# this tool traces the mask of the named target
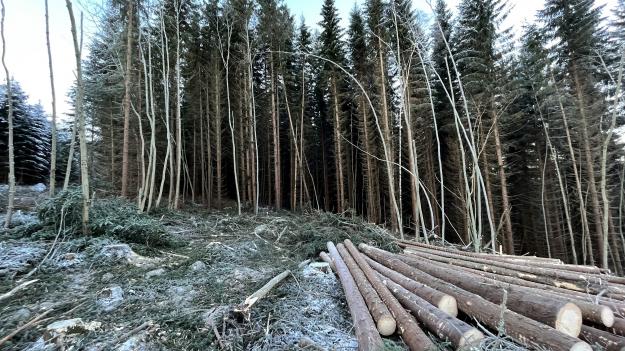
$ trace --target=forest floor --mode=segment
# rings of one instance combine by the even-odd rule
[[[108,237],[64,237],[37,239],[36,235],[18,235],[13,231],[0,232],[0,296],[21,281],[38,280],[8,299],[0,300],[0,339],[35,319],[37,323],[17,333],[1,346],[2,350],[282,350],[355,350],[357,346],[340,283],[325,265],[313,260],[328,240],[338,241],[349,238],[356,242],[370,242],[382,246],[395,245],[388,233],[379,227],[354,219],[316,212],[297,214],[265,210],[257,216],[249,215],[237,216],[227,209],[220,212],[193,208],[178,212],[163,212],[156,218],[163,223],[175,246],[158,249],[139,244],[127,244]],[[290,276],[252,307],[249,320],[233,313],[233,309],[261,286],[286,269],[292,270]],[[36,213],[21,210],[15,220],[23,222],[37,221]],[[389,349],[405,349],[397,339],[387,345]],[[21,189],[21,193],[32,191],[36,197],[39,189]],[[313,258],[311,262],[300,265],[303,261]],[[36,267],[36,273],[26,277]]]

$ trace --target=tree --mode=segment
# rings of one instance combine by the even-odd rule
[[[133,55],[132,57],[133,37],[134,0],[127,0],[127,12],[126,16],[127,20],[126,31],[126,52],[125,63],[124,86],[124,91],[123,105],[124,115],[123,134],[122,157],[121,193],[121,197],[126,197],[128,190],[128,173],[129,151],[130,116],[132,67]]]
[[[596,182],[594,161],[595,155],[596,141],[593,137],[597,132],[598,121],[590,118],[597,118],[605,112],[605,106],[595,84],[597,80],[595,73],[593,58],[599,50],[603,39],[600,29],[601,13],[601,7],[595,9],[593,0],[575,0],[571,1],[555,0],[548,0],[545,5],[545,9],[541,12],[541,16],[548,30],[549,38],[559,43],[558,48],[554,50],[556,62],[568,72],[569,78],[566,83],[574,94],[580,123],[579,128],[581,146],[590,201],[593,213],[592,222],[595,228],[595,236],[601,259],[601,266],[608,268],[608,239],[603,232],[601,206]]]
[[[57,145],[56,98],[55,91],[53,67],[49,31],[49,23],[48,0],[45,0],[45,11],[46,33],[46,40],[50,74],[50,78],[52,102],[51,106],[52,110],[51,150],[50,167],[49,190],[50,196],[54,196],[55,192],[56,179]]]
[[[1,10],[1,15],[0,28],[2,39],[2,62],[5,72],[7,83],[7,92],[8,112],[7,116],[8,126],[8,148],[9,170],[9,177],[8,175],[9,186],[7,212],[4,225],[5,228],[9,228],[11,223],[13,208],[14,210],[15,186],[15,165],[14,146],[13,123],[13,116],[11,80],[8,68],[7,67],[5,59],[6,53],[6,43],[4,27],[5,15],[5,10],[4,1],[0,0]]]
[[[88,228],[90,201],[90,194],[88,166],[88,156],[87,143],[85,129],[85,118],[83,108],[83,90],[82,73],[81,50],[78,39],[76,24],[72,8],[72,4],[71,0],[66,0],[66,4],[70,19],[71,29],[74,47],[76,62],[76,75],[77,79],[76,86],[76,91],[75,112],[77,115],[78,129],[78,133],[80,148],[81,185],[83,204],[82,219],[83,233],[89,233]]]
[[[505,111],[501,108],[509,102],[499,100],[504,71],[504,66],[503,56],[499,49],[505,47],[508,31],[502,31],[498,28],[500,23],[506,18],[506,3],[499,0],[464,0],[460,5],[458,28],[455,40],[458,64],[466,94],[466,99],[464,103],[468,104],[477,124],[479,147],[491,145],[489,129],[492,130],[495,151],[485,150],[482,154],[483,169],[485,173],[487,200],[489,204],[491,217],[496,218],[494,211],[494,196],[493,185],[490,180],[489,172],[491,165],[491,156],[494,152],[497,172],[500,182],[501,215],[503,222],[504,238],[503,242],[507,253],[514,254],[514,240],[512,231],[511,210],[511,204],[508,194],[504,145],[502,144],[500,115]],[[497,240],[493,237],[493,243]]]

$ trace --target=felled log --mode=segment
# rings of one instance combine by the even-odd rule
[[[381,299],[377,292],[369,282],[362,271],[347,250],[341,244],[337,244],[337,249],[343,260],[350,272],[360,292],[363,297],[371,315],[376,323],[377,329],[381,335],[386,336],[392,335],[396,329],[396,322],[394,318],[387,307]]]
[[[344,241],[345,246],[365,275],[371,284],[394,316],[403,340],[410,350],[416,351],[435,350],[436,346],[432,342],[419,326],[413,316],[405,310],[399,302],[381,281],[374,270],[367,264],[361,255],[349,239]]]
[[[581,332],[580,337],[583,340],[594,346],[600,346],[603,350],[608,351],[625,351],[625,338],[617,335],[612,334],[608,332],[584,325]]]
[[[469,292],[474,293],[498,305],[505,304],[509,309],[555,328],[564,333],[573,337],[577,337],[581,329],[582,321],[582,313],[579,307],[566,299],[557,299],[545,294],[532,294],[531,290],[521,287],[478,276],[460,272],[448,266],[434,263],[427,259],[416,260],[412,258],[399,256],[400,260],[430,275],[452,284]]]
[[[479,294],[494,303],[500,303],[500,300],[492,300],[492,295],[501,289],[506,289],[508,293],[508,299],[514,311],[524,314],[528,311],[535,311],[536,305],[543,306],[537,311],[540,316],[528,315],[530,317],[553,326],[559,325],[559,321],[544,320],[540,318],[550,312],[563,318],[565,314],[563,310],[559,310],[556,308],[566,308],[567,303],[574,303],[579,310],[583,319],[609,327],[613,325],[615,318],[611,308],[591,303],[585,299],[564,295],[558,295],[550,292],[517,285],[513,283],[503,282],[495,277],[487,277],[471,272],[458,270],[457,267],[443,263],[435,263],[427,259],[422,260],[414,261],[427,266],[429,269],[422,269],[427,273],[452,283],[466,290]],[[569,334],[577,337],[581,326],[581,321]],[[495,286],[499,289],[488,289],[489,295],[484,295],[481,291],[490,286]],[[442,268],[447,273],[442,277],[437,274]],[[528,296],[539,296],[537,299],[529,299]],[[449,277],[455,278],[452,282]],[[517,296],[522,300],[516,300]]]
[[[613,333],[621,336],[625,336],[625,319],[620,317],[619,318],[615,318],[615,319],[614,323],[610,329]]]
[[[404,307],[408,310],[433,333],[443,340],[448,340],[458,349],[477,344],[485,337],[480,331],[464,322],[443,312],[425,300],[414,294],[388,278],[378,273],[381,280],[385,284]]]
[[[490,261],[482,262],[473,262],[465,260],[461,257],[461,259],[431,254],[419,251],[406,250],[407,253],[421,257],[428,258],[435,261],[484,271],[494,273],[516,277],[522,279],[578,291],[588,291],[596,295],[605,288],[599,285],[581,280],[579,275],[576,275],[576,282],[556,276],[546,276],[542,274],[532,273],[520,270],[522,267],[517,265],[502,263],[493,265]]]
[[[456,300],[454,297],[436,290],[428,286],[407,277],[384,266],[368,257],[365,256],[365,259],[370,266],[385,277],[400,285],[414,294],[422,298],[442,311],[453,317],[458,316],[458,310]]]
[[[600,296],[594,296],[590,294],[549,285],[534,282],[514,277],[487,272],[453,265],[454,268],[499,281],[504,283],[508,283],[517,285],[542,291],[559,296],[574,299],[576,304],[579,301],[596,305],[590,301],[595,301],[599,308],[594,312],[595,316],[591,318],[587,314],[583,315],[585,319],[608,326],[614,322],[614,313],[622,314],[625,313],[625,305],[620,301]],[[582,310],[582,314],[586,313],[579,303],[578,305]],[[606,309],[612,311],[611,315]]]
[[[414,241],[402,240],[398,240],[398,245],[403,248],[418,247],[422,247],[444,252],[456,253],[460,255],[469,257],[488,258],[497,259],[497,260],[513,262],[547,262],[555,264],[564,264],[560,259],[548,258],[533,256],[520,256],[501,254],[496,254],[480,252],[464,251],[446,247],[432,245]]]
[[[451,259],[460,259],[471,262],[514,270],[528,274],[537,275],[573,282],[580,282],[584,284],[590,283],[603,286],[608,282],[613,281],[617,282],[618,277],[606,275],[601,275],[573,272],[551,268],[543,268],[537,265],[529,266],[497,261],[481,258],[471,257],[467,257],[454,253],[437,251],[421,247],[413,247],[404,251],[412,253],[421,253],[436,257],[440,259],[444,258]],[[624,293],[621,289],[620,293]]]
[[[354,326],[355,333],[358,343],[358,349],[361,351],[380,351],[384,349],[383,342],[377,330],[373,319],[369,313],[365,302],[356,285],[354,280],[336,248],[332,242],[328,242],[327,246],[329,254],[334,264],[343,288]]]
[[[572,337],[541,323],[488,301],[477,295],[464,290],[412,267],[398,259],[393,254],[362,244],[358,247],[368,256],[389,268],[395,270],[408,277],[422,282],[433,288],[451,295],[455,297],[460,310],[494,329],[498,329],[502,320],[508,335],[518,342],[527,347],[540,348],[549,348],[554,351],[592,351],[590,345],[576,338]]]

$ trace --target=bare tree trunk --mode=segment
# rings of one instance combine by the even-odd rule
[[[593,212],[597,241],[601,258],[601,266],[608,269],[608,245],[603,236],[602,220],[600,204],[596,185],[596,181],[594,171],[594,162],[592,149],[590,143],[590,138],[588,134],[588,130],[585,100],[583,94],[583,87],[575,64],[573,64],[573,78],[575,86],[574,88],[577,96],[579,111],[580,112],[582,144],[588,176],[589,189]]]
[[[335,159],[337,190],[337,213],[343,213],[346,208],[345,200],[344,177],[344,167],[343,163],[344,159],[343,150],[343,143],[341,133],[341,121],[339,109],[338,92],[336,78],[332,77],[330,82],[332,91],[332,97],[333,101],[332,103],[334,119],[334,129],[335,151]]]
[[[507,184],[504,161],[499,129],[498,117],[496,112],[492,110],[493,126],[498,170],[500,181],[502,201],[505,236],[505,240],[506,252],[509,254],[514,254],[514,241],[512,229],[512,224],[510,215],[511,209],[508,194]]]
[[[279,122],[279,116],[278,93],[276,92],[275,71],[273,53],[270,53],[270,79],[271,101],[271,109],[273,141],[274,180],[275,202],[275,206],[277,209],[281,208],[282,195],[281,188],[281,165],[280,154],[281,156],[280,147]]]
[[[50,74],[50,78],[52,101],[52,112],[51,135],[51,153],[50,166],[49,189],[49,195],[54,197],[56,184],[56,164],[57,142],[56,108],[56,103],[53,68],[49,30],[49,21],[48,0],[45,0],[45,10],[46,32],[46,39]]]
[[[180,66],[180,8],[181,4],[180,1],[175,1],[174,5],[175,7],[176,33],[176,60],[175,64],[176,84],[176,113],[175,117],[176,123],[176,167],[175,190],[173,204],[173,209],[178,209],[179,205],[182,161],[182,133],[181,110],[181,91],[180,87],[181,83]]]
[[[77,89],[75,107],[78,124],[78,132],[80,148],[81,182],[82,197],[83,201],[82,220],[83,232],[88,233],[89,210],[90,204],[90,194],[88,166],[88,154],[85,130],[85,118],[83,108],[83,89],[82,76],[81,49],[79,45],[75,20],[71,0],[66,0],[66,4],[70,18],[72,35],[73,39],[76,62]]]
[[[14,208],[14,203],[16,183],[15,176],[14,146],[13,115],[13,111],[12,90],[10,74],[5,61],[6,51],[6,43],[4,27],[5,15],[5,8],[4,1],[0,0],[1,10],[1,18],[0,27],[2,39],[2,63],[5,71],[7,83],[8,125],[8,142],[9,164],[9,188],[7,210],[4,226],[4,228],[9,228],[11,221]]]
[[[600,169],[601,175],[600,185],[603,204],[603,209],[602,256],[602,264],[603,268],[608,268],[608,260],[607,256],[609,241],[609,229],[608,231],[610,216],[610,203],[607,192],[607,183],[606,166],[608,155],[607,155],[609,146],[612,140],[619,110],[618,106],[620,99],[622,77],[623,75],[623,65],[625,61],[625,47],[621,56],[616,85],[615,100],[609,128],[605,139],[602,146],[601,167]],[[620,257],[618,248],[614,251],[615,257]],[[616,270],[621,269],[619,264]],[[615,266],[617,263],[615,258],[615,260]],[[604,62],[604,67],[607,69]]]
[[[590,233],[586,209],[586,202],[582,188],[580,175],[579,175],[576,158],[569,129],[567,116],[563,105],[562,98],[558,90],[556,81],[552,73],[552,77],[558,98],[559,106],[561,111],[569,152],[572,162],[572,167],[576,184],[578,199],[580,206],[580,214],[582,225],[582,245],[584,249],[587,245],[589,246],[588,253],[590,259],[590,263],[594,265],[594,257],[591,240],[589,238]],[[583,260],[586,264],[586,255],[583,255]]]
[[[215,74],[215,110],[216,112],[214,117],[215,123],[215,140],[216,162],[216,181],[217,203],[217,208],[220,209],[222,208],[222,193],[223,189],[222,166],[222,146],[221,139],[222,135],[221,126],[222,121],[220,109],[220,86],[219,79],[221,78],[219,74]]]
[[[386,93],[385,70],[382,39],[378,37],[377,42],[379,80],[380,95],[381,100],[383,141],[385,145],[385,159],[387,171],[387,179],[389,187],[388,196],[392,207],[391,210],[391,226],[394,231],[400,231],[403,240],[403,231],[399,223],[399,218],[400,214],[398,208],[397,201],[395,195],[395,180],[393,166],[392,168],[393,158],[391,128],[388,112],[388,106]]]
[[[126,51],[126,63],[124,81],[124,87],[125,89],[123,105],[124,111],[124,124],[123,135],[122,158],[121,194],[122,197],[127,197],[128,181],[128,162],[129,144],[130,102],[130,96],[132,67],[132,45],[133,13],[134,0],[127,0],[127,6]]]

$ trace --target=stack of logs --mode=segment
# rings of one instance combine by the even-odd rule
[[[398,333],[410,350],[438,349],[425,331],[450,344],[456,349],[479,346],[485,335],[474,325],[480,325],[494,335],[505,335],[529,349],[589,351],[595,349],[611,351],[625,351],[625,278],[615,276],[597,267],[565,264],[559,260],[538,257],[502,255],[468,252],[415,242],[399,241],[404,253],[395,254],[361,243],[357,249],[350,240],[335,245],[328,241],[328,253],[322,252],[320,257],[328,263],[340,278],[351,314],[360,350],[383,350],[382,337]]]

